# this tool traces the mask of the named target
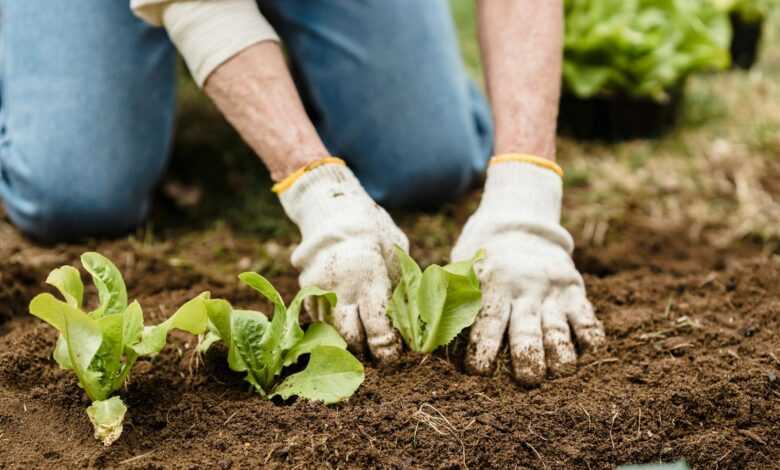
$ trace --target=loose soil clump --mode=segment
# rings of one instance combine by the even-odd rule
[[[493,377],[475,377],[462,373],[463,339],[428,358],[407,353],[398,365],[384,369],[367,364],[365,383],[347,403],[329,407],[305,401],[267,401],[251,393],[241,377],[228,369],[219,348],[200,360],[193,355],[194,337],[174,333],[172,343],[154,360],[139,361],[122,396],[129,408],[123,437],[108,449],[95,440],[84,409],[90,404],[71,373],[60,370],[51,358],[56,332],[26,314],[27,301],[42,288],[47,270],[64,262],[74,262],[82,247],[53,248],[61,255],[27,266],[21,256],[0,265],[0,466],[9,468],[122,467],[153,468],[341,467],[608,468],[624,463],[672,461],[682,457],[698,468],[776,468],[780,459],[780,279],[777,261],[749,249],[726,253],[694,248],[681,258],[679,237],[644,232],[641,243],[615,243],[603,249],[578,252],[575,260],[584,272],[590,295],[610,340],[603,352],[582,356],[575,375],[548,381],[537,389],[521,389],[510,379],[505,351]],[[149,323],[158,322],[184,301],[206,289],[241,306],[270,310],[249,290],[154,256],[125,241],[103,243],[99,248],[114,260],[126,276],[131,298],[139,297]],[[286,272],[272,279],[289,299],[297,287],[294,273]]]

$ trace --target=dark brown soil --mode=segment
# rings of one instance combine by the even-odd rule
[[[577,254],[577,263],[585,272],[591,297],[606,327],[610,345],[602,352],[582,358],[576,374],[527,391],[511,381],[504,361],[493,378],[465,376],[460,365],[462,342],[428,359],[408,354],[399,366],[381,369],[368,365],[365,383],[348,403],[330,407],[303,401],[284,403],[266,401],[250,393],[240,377],[227,369],[223,355],[216,350],[196,369],[192,359],[193,337],[175,334],[173,342],[156,360],[139,362],[122,397],[130,407],[123,436],[108,449],[96,442],[84,410],[90,404],[71,373],[59,370],[51,357],[55,331],[26,314],[27,301],[43,288],[44,275],[55,265],[75,262],[84,245],[39,249],[18,238],[2,236],[0,271],[0,468],[126,467],[137,468],[380,467],[608,468],[625,463],[672,461],[682,457],[697,468],[780,468],[780,263],[749,247],[720,252],[693,245],[675,236],[642,232],[641,244],[626,236],[602,249],[588,249]],[[254,294],[226,280],[171,264],[166,257],[127,240],[93,245],[114,259],[125,273],[132,296],[140,299],[148,321],[158,321],[183,301],[206,289],[239,305],[262,306]],[[294,273],[286,272],[275,278],[288,298],[296,288]]]

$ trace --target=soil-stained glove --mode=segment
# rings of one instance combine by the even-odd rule
[[[302,272],[299,279],[301,287],[314,286],[337,292],[338,300],[337,306],[331,310],[325,301],[317,305],[306,303],[306,309],[314,320],[325,321],[333,325],[353,349],[361,352],[366,342],[374,357],[383,362],[395,360],[400,355],[401,343],[386,313],[392,287],[391,280],[398,276],[393,245],[398,245],[408,252],[408,240],[386,212],[370,198],[357,179],[341,160],[332,157],[312,163],[274,187],[287,214],[298,226],[302,235],[302,243],[293,251],[292,264]]]
[[[584,283],[570,256],[573,249],[573,238],[560,224],[562,192],[561,169],[552,162],[533,156],[512,154],[494,157],[488,170],[486,183],[480,206],[467,223],[452,253],[452,261],[468,260],[481,248],[487,252],[476,268],[483,287],[483,307],[471,330],[466,366],[471,373],[490,374],[507,328],[514,376],[521,384],[532,385],[540,383],[548,371],[552,375],[564,375],[575,371],[577,358],[570,329],[570,325],[581,349],[595,348],[604,342],[604,330],[587,298]]]

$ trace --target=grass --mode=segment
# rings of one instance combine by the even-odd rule
[[[780,168],[780,50],[765,46],[758,65],[751,71],[733,71],[695,76],[689,81],[680,126],[663,138],[611,144],[576,141],[562,136],[559,140],[559,158],[566,171],[564,224],[572,231],[579,244],[601,245],[622,234],[620,227],[630,222],[651,230],[681,232],[696,242],[722,246],[746,239],[760,241],[774,251],[780,239],[780,203],[778,199]],[[270,190],[270,181],[262,165],[183,72],[180,89],[180,118],[173,165],[165,187],[174,203],[178,197],[171,184],[200,193],[200,202],[192,207],[160,211],[149,227],[183,228],[181,244],[192,247],[217,244],[223,239],[273,240],[285,254],[297,239],[297,229],[286,219]],[[476,193],[433,213],[406,212],[393,214],[415,242],[415,256],[424,264],[445,261],[463,220],[479,200]],[[482,84],[472,0],[450,0],[467,71]],[[267,258],[262,245],[240,255],[254,263]],[[766,31],[765,45],[775,44],[779,22],[775,17]],[[213,257],[237,263],[237,256],[217,249]],[[211,256],[200,247],[199,256]]]

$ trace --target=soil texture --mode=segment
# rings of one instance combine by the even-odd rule
[[[129,408],[123,436],[108,449],[95,440],[85,410],[89,403],[71,371],[60,371],[51,357],[56,332],[26,313],[28,300],[42,289],[46,272],[62,263],[75,263],[84,246],[69,245],[43,250],[21,239],[4,237],[0,281],[0,468],[126,467],[131,468],[385,467],[406,468],[610,468],[623,463],[670,462],[682,457],[697,468],[779,468],[780,442],[780,262],[749,248],[721,251],[694,247],[674,235],[646,233],[596,249],[586,249],[575,256],[598,314],[606,327],[609,343],[603,351],[582,356],[575,375],[548,381],[536,389],[521,389],[509,377],[505,351],[493,377],[475,377],[462,373],[463,339],[428,358],[407,353],[399,365],[381,369],[367,362],[365,383],[348,402],[331,407],[305,401],[271,402],[252,394],[240,376],[228,370],[223,351],[215,349],[199,362],[193,355],[194,337],[174,333],[172,343],[154,360],[139,361],[122,396]],[[253,292],[143,250],[142,246],[125,240],[101,243],[97,248],[115,260],[125,275],[131,297],[141,301],[148,322],[158,322],[186,300],[207,289],[239,306],[266,308]],[[291,271],[273,277],[289,300],[298,284]]]

